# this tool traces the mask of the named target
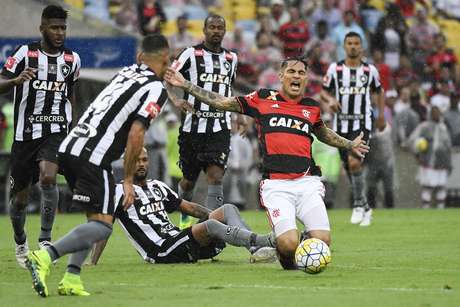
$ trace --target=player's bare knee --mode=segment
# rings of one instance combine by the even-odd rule
[[[331,245],[331,235],[329,231],[319,230],[317,231],[311,231],[308,233],[308,237],[310,238],[314,238],[319,239],[324,242],[329,246]]]
[[[290,256],[294,255],[296,249],[299,243],[297,237],[291,236],[281,236],[276,239],[276,241],[277,249],[280,254],[284,256]]]

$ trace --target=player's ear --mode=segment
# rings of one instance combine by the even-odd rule
[[[139,64],[141,64],[143,59],[143,54],[142,52],[138,52],[136,56],[136,62]]]

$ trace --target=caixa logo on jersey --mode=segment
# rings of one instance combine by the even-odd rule
[[[366,91],[367,90],[363,87],[340,87],[339,90],[340,95],[364,95]]]
[[[32,87],[36,90],[52,91],[57,92],[64,92],[66,89],[66,83],[64,82],[56,81],[38,80],[34,80],[32,83]]]
[[[140,207],[139,209],[139,213],[142,215],[147,215],[151,213],[162,211],[164,210],[164,207],[162,202],[160,201],[161,202],[151,203],[147,204]]]
[[[203,73],[199,75],[199,80],[203,82],[221,83],[223,84],[230,85],[230,78],[226,75],[217,74],[207,73]]]
[[[283,127],[287,128],[294,129],[305,132],[305,133],[309,133],[309,127],[308,123],[303,122],[303,121],[290,118],[280,117],[271,117],[269,121],[269,126],[272,127]]]

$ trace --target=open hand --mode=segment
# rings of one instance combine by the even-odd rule
[[[166,80],[170,85],[178,87],[183,88],[185,83],[185,79],[180,72],[177,71],[172,68],[168,67],[164,76],[164,80]]]
[[[362,131],[358,137],[357,137],[352,141],[350,151],[362,159],[364,159],[365,155],[365,154],[369,152],[370,148],[363,139],[364,134]]]
[[[27,81],[31,80],[36,77],[36,75],[37,69],[32,68],[30,67],[26,67],[17,77],[13,79],[13,83],[16,85],[20,85]]]

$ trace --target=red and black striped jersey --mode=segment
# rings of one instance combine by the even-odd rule
[[[313,129],[323,125],[319,103],[311,98],[305,97],[298,101],[289,100],[281,95],[277,90],[262,89],[243,96],[237,97],[242,113],[255,118],[258,134],[260,151],[263,158],[262,166],[264,178],[275,179],[292,179],[307,175],[320,175],[320,170],[315,164],[311,155],[312,135]]]

